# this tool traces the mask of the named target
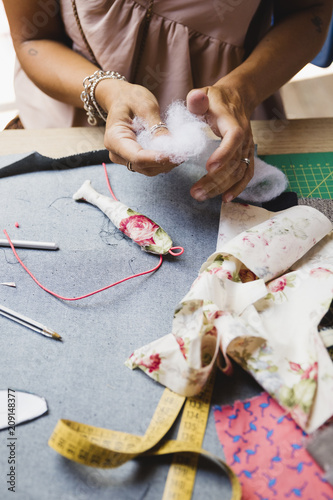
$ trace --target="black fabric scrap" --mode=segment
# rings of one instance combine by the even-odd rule
[[[32,153],[24,158],[6,166],[0,168],[0,178],[32,172],[54,170],[64,170],[86,166],[97,165],[103,163],[110,163],[109,154],[108,150],[98,150],[69,156],[56,159],[41,155],[37,152]]]

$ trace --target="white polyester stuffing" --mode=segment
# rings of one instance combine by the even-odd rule
[[[170,135],[163,134],[151,134],[149,128],[145,126],[144,122],[136,117],[133,122],[134,128],[139,130],[137,134],[137,142],[145,149],[158,151],[157,160],[161,153],[168,156],[173,163],[181,163],[189,159],[196,158],[206,150],[207,146],[207,135],[205,131],[209,128],[205,122],[188,111],[185,105],[182,101],[176,101],[167,108],[164,121],[169,131]]]
[[[137,141],[143,148],[156,151],[156,162],[162,156],[168,156],[173,163],[179,164],[186,161],[204,167],[209,157],[220,144],[220,140],[212,140],[207,133],[209,127],[204,121],[188,111],[183,101],[174,101],[166,110],[164,120],[170,134],[152,134],[148,126],[142,119],[135,117],[133,121],[133,127],[137,134]],[[288,185],[287,177],[277,168],[256,157],[254,161],[254,175],[245,189],[237,198],[251,202],[266,202],[276,197],[284,191]]]

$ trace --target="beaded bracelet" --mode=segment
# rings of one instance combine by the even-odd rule
[[[117,79],[126,81],[125,77],[114,71],[107,71],[97,70],[94,74],[85,78],[83,82],[84,89],[81,94],[81,99],[84,104],[84,108],[87,113],[88,119],[88,123],[91,125],[97,125],[97,117],[102,118],[105,122],[107,119],[107,114],[100,106],[96,100],[95,95],[95,90],[97,85],[101,80],[108,79]]]

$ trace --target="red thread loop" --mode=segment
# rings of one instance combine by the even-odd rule
[[[41,284],[28,268],[27,268],[18,255],[10,238],[6,230],[3,231],[7,239],[16,258],[20,264],[29,275],[33,279],[37,285],[45,291],[53,296],[62,300],[69,301],[73,301],[80,300],[101,292],[110,288],[126,281],[130,279],[148,274],[153,272],[157,270],[161,266],[163,259],[162,255],[160,255],[159,263],[153,268],[147,271],[130,276],[116,282],[94,291],[78,297],[70,298],[62,296],[52,291]]]
[[[168,252],[169,253],[174,256],[179,256],[183,254],[184,250],[184,248],[180,246],[177,246],[170,248]],[[174,250],[181,250],[178,252],[174,252]]]
[[[141,276],[152,273],[159,269],[163,261],[163,257],[164,256],[160,255],[159,262],[155,267],[147,271],[132,275],[125,278],[116,282],[94,291],[78,297],[65,297],[58,294],[52,291],[41,284],[28,268],[27,268],[18,255],[14,246],[6,230],[3,231],[17,260],[23,268],[35,282],[42,289],[53,296],[62,300],[69,301],[74,301],[83,299],[106,290],[110,288],[133,278]],[[184,248],[179,246],[177,247],[172,247],[169,251],[170,254],[174,256],[179,256],[184,252]],[[112,190],[108,177],[105,163],[102,163],[104,170],[108,187],[114,200],[118,201]],[[181,250],[178,252],[174,252],[174,250]]]

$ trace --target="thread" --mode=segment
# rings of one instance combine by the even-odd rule
[[[135,274],[131,275],[116,282],[91,292],[78,297],[65,297],[52,291],[40,283],[30,270],[27,268],[18,255],[14,246],[5,228],[3,231],[17,260],[23,268],[39,287],[56,298],[67,301],[75,301],[84,299],[113,287],[126,281],[131,279],[155,272],[159,269],[163,261],[163,257],[161,254],[160,256],[158,264],[150,270]],[[111,187],[107,172],[106,164],[102,163],[104,170],[107,184],[110,192],[115,201],[118,201]],[[169,251],[170,255],[177,256],[182,255],[184,248],[177,246],[178,247],[172,247]],[[178,252],[173,252],[176,250],[181,250]]]
[[[22,261],[18,255],[5,228],[3,231],[7,239],[16,258],[20,264],[34,281],[38,286],[48,293],[59,299],[67,301],[74,301],[83,299],[106,290],[112,287],[122,283],[130,279],[148,274],[153,272],[157,270],[161,266],[163,259],[162,255],[160,255],[160,259],[158,264],[153,268],[147,271],[140,273],[132,275],[116,282],[94,291],[84,295],[78,297],[70,298],[62,296],[54,292],[42,285]]]
[[[110,181],[109,180],[106,165],[103,161],[102,166],[103,166],[106,179],[107,185],[112,196],[115,201],[119,201],[118,200],[115,195],[111,187]]]
[[[183,254],[184,250],[184,248],[180,246],[177,246],[170,248],[168,252],[169,253],[173,256],[179,256]],[[177,249],[181,250],[178,252],[174,252],[174,250],[179,250]]]

